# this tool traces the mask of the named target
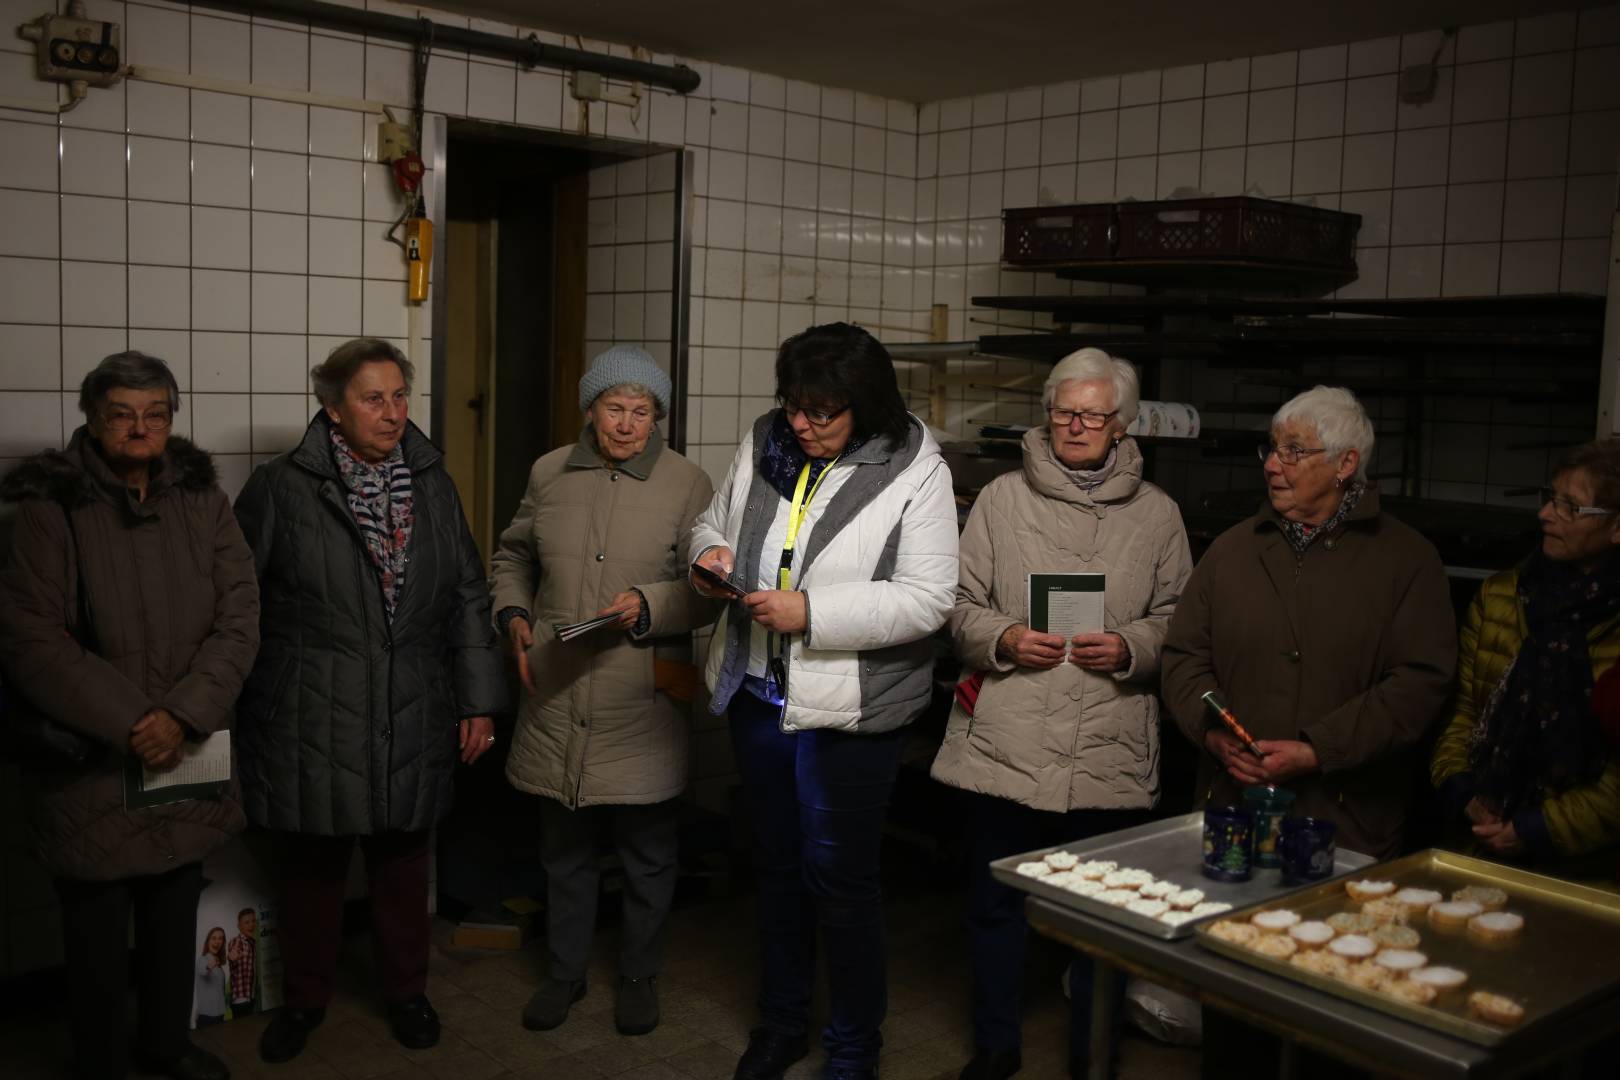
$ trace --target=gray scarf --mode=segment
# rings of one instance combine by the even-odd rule
[[[1108,480],[1116,467],[1118,444],[1117,439],[1109,448],[1108,454],[1102,463],[1093,469],[1071,469],[1058,459],[1053,448],[1048,443],[1048,453],[1050,458],[1065,475],[1083,491],[1089,494]]]

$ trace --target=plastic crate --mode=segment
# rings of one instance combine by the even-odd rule
[[[1003,211],[1003,261],[1012,265],[1039,266],[1083,260],[1111,258],[1116,234],[1113,203],[1084,205],[1008,209]]]
[[[1297,264],[1306,267],[1342,270],[1355,270],[1355,243],[1360,221],[1359,215],[1253,197],[1231,197],[1118,204],[1119,241],[1114,255],[1120,259],[1171,259],[1208,258]]]

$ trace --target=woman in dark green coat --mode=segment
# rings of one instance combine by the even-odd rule
[[[428,957],[429,832],[450,810],[455,761],[472,762],[494,742],[491,715],[506,708],[507,693],[483,568],[441,454],[407,418],[412,367],[398,349],[379,339],[359,339],[340,346],[311,375],[321,406],[299,447],[256,470],[237,501],[237,514],[255,558],[261,588],[263,646],[240,703],[240,749],[244,800],[251,823],[278,832],[283,858],[280,934],[287,1005],[263,1034],[260,1056],[275,1063],[296,1057],[331,997],[339,943],[345,877],[356,839],[366,857],[379,972],[394,1034],[408,1048],[426,1048],[438,1042],[439,1022],[424,994]]]

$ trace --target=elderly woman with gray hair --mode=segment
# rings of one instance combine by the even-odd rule
[[[1020,1068],[1020,992],[1027,932],[1021,893],[993,880],[988,863],[1008,855],[1125,828],[1143,821],[1158,798],[1158,701],[1154,693],[1162,639],[1192,566],[1187,539],[1176,503],[1144,478],[1141,451],[1126,430],[1138,411],[1138,377],[1130,364],[1090,347],[1065,358],[1052,369],[1042,396],[1049,422],[1024,436],[1022,470],[997,478],[977,498],[961,540],[961,570],[949,626],[959,657],[972,675],[952,712],[933,777],[967,792],[966,828],[973,873],[967,919],[972,966],[975,1055],[962,1074],[964,1080],[1001,1080]],[[1067,637],[1030,625],[1029,575],[1053,572],[1102,575],[1102,624]],[[1091,992],[1089,964],[1078,959],[1072,989],[1071,1060],[1085,1073]]]
[[[1381,858],[1397,854],[1419,763],[1417,743],[1440,714],[1451,688],[1457,653],[1455,623],[1443,566],[1431,542],[1380,509],[1379,492],[1366,478],[1374,446],[1373,425],[1359,401],[1346,389],[1317,386],[1285,403],[1272,418],[1269,445],[1259,448],[1269,504],[1216,539],[1193,574],[1165,644],[1163,692],[1175,721],[1201,751],[1196,793],[1201,803],[1238,804],[1248,785],[1285,785],[1295,793],[1294,812],[1335,822],[1341,846]],[[1263,756],[1256,757],[1210,715],[1200,698],[1215,690],[1255,738]]]
[[[548,971],[521,1015],[529,1030],[555,1029],[584,992],[599,890],[596,851],[601,836],[610,835],[624,869],[623,922],[614,1015],[618,1031],[634,1036],[652,1031],[659,1019],[655,984],[676,876],[678,798],[687,781],[689,718],[679,700],[690,701],[696,686],[689,632],[715,620],[723,606],[699,596],[688,587],[685,536],[714,493],[705,471],[665,445],[656,425],[666,414],[672,390],[669,378],[643,349],[619,344],[599,355],[580,382],[580,406],[587,420],[578,442],[543,455],[533,466],[524,498],[491,559],[497,618],[526,691],[507,764],[507,777],[515,787],[538,796],[543,864],[547,875]],[[610,615],[614,621],[573,639],[560,640],[555,626]]]
[[[292,1059],[321,1020],[333,992],[348,867],[357,841],[367,864],[374,948],[393,1035],[409,1049],[436,1045],[440,1022],[425,995],[429,948],[428,892],[431,830],[450,810],[455,765],[474,762],[494,741],[491,715],[505,710],[508,698],[482,564],[440,451],[407,419],[413,367],[398,349],[381,339],[361,338],[338,346],[310,375],[320,406],[299,446],[255,470],[235,506],[256,564],[262,600],[262,651],[241,698],[239,732],[242,782],[249,821],[276,834],[283,862],[279,933],[286,1003],[261,1036],[260,1057],[271,1063]]]

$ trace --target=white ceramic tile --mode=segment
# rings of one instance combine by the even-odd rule
[[[61,362],[60,329],[54,325],[14,325],[0,326],[0,390],[55,390],[61,387]]]
[[[885,164],[885,132],[879,128],[861,125],[857,125],[854,130],[853,166],[857,169],[874,172],[882,172]]]
[[[251,266],[252,254],[252,235],[250,214],[246,210],[214,208],[199,206],[191,210],[192,266],[215,269],[249,270]]]
[[[252,449],[250,412],[252,397],[246,393],[208,393],[193,395],[193,437],[198,445],[218,455],[248,453]]]
[[[310,220],[302,216],[259,212],[252,214],[252,267],[255,271],[306,274],[310,268],[308,244]]]
[[[814,210],[797,208],[783,208],[783,254],[807,257],[814,256],[816,252],[817,230],[817,215]]]
[[[1439,295],[1442,287],[1443,261],[1443,247],[1439,245],[1399,247],[1389,249],[1388,294],[1391,298],[1412,297],[1431,297]]]
[[[750,82],[749,73],[741,68],[715,64],[712,70],[712,75],[707,84],[707,89],[710,95],[717,99],[734,102],[747,102],[750,91]]]
[[[255,83],[303,90],[309,88],[309,68],[310,36],[306,33],[260,24],[252,28],[252,78]]]
[[[838,261],[847,260],[850,256],[852,221],[848,216],[822,213],[817,217],[816,253],[817,259]]]
[[[998,124],[993,126],[974,128],[971,134],[970,153],[970,171],[977,172],[1002,169],[1004,165],[1004,153],[1006,130],[1006,125]]]
[[[976,126],[999,125],[1006,123],[1006,94],[998,92],[979,95],[971,100],[972,125]]]
[[[106,357],[129,348],[127,334],[124,328],[97,328],[68,326],[62,328],[61,341],[62,365],[60,376],[62,388],[70,392],[81,386],[84,378]]]
[[[1120,158],[1116,163],[1114,188],[1114,198],[1144,200],[1157,198],[1157,157]]]
[[[240,95],[194,90],[191,93],[190,126],[192,139],[197,141],[242,146],[249,146],[251,139],[252,99]]]
[[[939,138],[938,171],[939,176],[951,176],[968,172],[970,167],[971,137],[970,130],[954,130],[942,133]]]
[[[515,115],[516,91],[516,70],[509,66],[475,62],[469,63],[467,112],[469,116],[512,123]]]
[[[1080,83],[1076,81],[1045,85],[1042,91],[1042,115],[1048,117],[1076,113],[1080,110]]]
[[[359,162],[318,158],[309,160],[309,213],[333,217],[358,218],[362,216],[362,166]],[[399,212],[395,207],[394,216]]]
[[[60,400],[55,393],[33,392],[7,392],[0,395],[0,409],[15,419],[0,428],[0,457],[18,457],[37,453],[43,449],[60,447],[63,443],[62,413],[59,408]],[[12,960],[19,965],[17,971],[51,968],[61,962],[60,948],[52,946],[41,950],[44,955],[22,958],[13,953]],[[42,940],[49,931],[41,927],[31,927],[28,936],[36,936]]]
[[[1509,241],[1556,240],[1562,235],[1565,197],[1565,179],[1560,176],[1542,179],[1510,180],[1505,184],[1505,207],[1503,217],[1503,239]]]
[[[884,177],[874,173],[855,172],[853,176],[852,192],[850,202],[850,211],[855,215],[881,219],[884,215]]]
[[[263,99],[254,99],[252,103],[252,143],[255,148],[302,153],[308,149],[310,138],[308,106]]]
[[[226,79],[240,79],[251,70],[250,28],[248,24],[199,14],[192,17],[190,29],[190,73]]]
[[[1508,125],[1504,120],[1484,123],[1456,126],[1452,129],[1451,140],[1449,180],[1454,183],[1502,179],[1505,175],[1507,151]]]
[[[849,168],[853,162],[853,146],[854,132],[853,125],[842,121],[824,120],[820,122],[820,162],[825,164]]]
[[[465,114],[467,105],[468,61],[436,54],[429,66],[425,90],[426,108],[432,111],[455,115]],[[594,126],[592,130],[601,131],[601,126]]]
[[[187,142],[131,136],[128,141],[129,194],[131,198],[185,203],[190,201],[191,187],[190,148]]]
[[[1518,119],[1510,122],[1507,163],[1507,176],[1511,179],[1544,176],[1560,176],[1564,174],[1566,161],[1569,156],[1570,119],[1567,115]]]
[[[1561,243],[1555,240],[1506,243],[1502,244],[1499,288],[1502,295],[1546,293],[1558,291],[1561,256]]]
[[[1456,53],[1458,63],[1463,64],[1512,56],[1515,30],[1513,20],[1504,20],[1498,22],[1464,27],[1459,30]]]
[[[190,31],[189,20],[185,9],[165,9],[146,4],[131,4],[126,6],[122,45],[126,62],[188,72],[190,63],[189,37]]]
[[[364,73],[364,98],[409,107],[412,97],[412,59],[409,50],[369,42],[365,45],[362,69]],[[311,76],[318,81],[323,79],[325,64],[318,56]],[[319,42],[322,38],[316,37],[311,40]]]
[[[1358,247],[1383,246],[1388,244],[1390,235],[1392,192],[1388,190],[1370,191],[1345,192],[1340,198],[1340,209],[1345,212],[1358,214],[1362,218],[1357,237]]]
[[[853,92],[843,88],[823,87],[821,98],[821,116],[832,119],[851,122],[854,118]]]
[[[892,176],[911,178],[917,176],[918,137],[914,134],[890,131],[886,134],[885,145],[885,171]]]
[[[362,114],[346,110],[311,107],[309,111],[308,149],[311,154],[355,160],[362,159],[364,146],[364,129]]]
[[[1297,78],[1298,56],[1293,52],[1285,52],[1252,58],[1250,69],[1250,89],[1259,91],[1272,88],[1293,86]]]
[[[1004,164],[1006,168],[1025,168],[1039,164],[1040,154],[1040,121],[1030,120],[1007,124],[1005,131],[1005,145]]]
[[[1203,103],[1203,115],[1202,146],[1207,149],[1242,145],[1247,141],[1248,97],[1245,93],[1207,98]]]
[[[1334,81],[1301,86],[1297,91],[1295,125],[1295,137],[1299,139],[1319,138],[1343,133],[1346,109],[1346,93],[1344,81]]]
[[[1544,53],[1572,48],[1576,40],[1577,18],[1575,11],[1560,11],[1552,13],[1518,19],[1515,40],[1515,50],[1520,56],[1532,53]]]
[[[241,148],[197,143],[192,145],[192,203],[203,205],[247,208],[250,202],[250,184],[252,176],[252,164],[249,151]]]
[[[61,203],[61,241],[63,258],[121,262],[126,260],[126,203],[122,200],[63,195]],[[55,214],[50,221],[55,225]]]
[[[1119,81],[1119,106],[1124,107],[1137,106],[1156,103],[1160,100],[1161,90],[1161,71],[1153,70],[1123,75]]]
[[[1302,195],[1338,192],[1341,186],[1343,140],[1339,138],[1300,140],[1294,145],[1292,195]]]
[[[1040,164],[1047,165],[1074,162],[1077,156],[1078,122],[1076,115],[1064,114],[1048,117],[1041,122],[1040,135]]]
[[[1569,171],[1573,174],[1611,172],[1620,152],[1620,110],[1607,110],[1575,114],[1571,119],[1569,161]]]
[[[1514,62],[1512,81],[1511,110],[1514,117],[1555,114],[1569,111],[1574,64],[1572,54],[1566,52],[1517,57]]]
[[[304,155],[255,150],[252,157],[252,200],[254,209],[294,213],[307,213],[309,209],[310,159]]]
[[[1579,14],[1577,43],[1582,46],[1588,46],[1620,43],[1620,4],[1610,4],[1605,6],[1584,8]]]
[[[28,123],[16,123],[0,120],[0,145],[6,146],[6,152],[0,155],[0,186],[53,191],[58,190],[58,131],[47,125]]]
[[[730,101],[714,101],[710,110],[710,146],[735,151],[745,151],[748,147],[748,106]]]
[[[1206,63],[1204,71],[1204,94],[1210,96],[1246,92],[1249,88],[1250,61],[1247,57]]]
[[[1395,148],[1394,185],[1400,187],[1440,184],[1446,182],[1450,147],[1450,131],[1443,128],[1406,130],[1397,134]]]
[[[1081,96],[1080,107],[1082,112],[1087,112],[1105,109],[1117,109],[1120,104],[1120,79],[1117,75],[1083,80],[1081,84]]]
[[[46,259],[56,259],[71,244],[59,221],[59,207],[62,198],[51,193],[5,189],[0,189],[0,219],[7,223],[0,231],[0,255],[29,256]],[[74,210],[65,208],[70,216],[71,228],[75,239],[97,241],[88,228],[89,222],[81,222],[72,217]],[[75,199],[81,203],[105,202],[120,206],[115,200]],[[70,252],[71,257],[82,258],[90,257],[80,251]]]
[[[307,304],[307,279],[300,274],[253,273],[251,277],[251,327],[255,332],[304,333],[308,327]],[[403,307],[403,291],[389,283],[394,289]]]
[[[130,326],[172,330],[187,329],[191,326],[190,311],[190,271],[183,267],[131,265],[128,274]],[[185,207],[174,208],[184,212]]]
[[[256,363],[255,376],[255,391],[251,399],[252,445],[255,453],[280,453],[296,447],[306,432],[312,410],[308,406],[304,393],[265,393],[258,384]]]
[[[1500,254],[1500,244],[1492,243],[1448,244],[1445,251],[1442,291],[1443,296],[1492,296],[1497,294]]]
[[[193,327],[203,330],[248,330],[250,325],[250,275],[245,272],[197,269],[192,271],[191,280]]]
[[[817,204],[817,185],[818,170],[816,166],[796,161],[788,161],[784,163],[782,205],[813,209]]]
[[[1616,189],[1614,175],[1574,176],[1567,181],[1563,231],[1564,237],[1609,237],[1616,209],[1615,196]]]
[[[1040,205],[1065,205],[1075,202],[1075,167],[1072,163],[1059,166],[1045,166],[1039,170],[1037,200]]]
[[[1401,67],[1400,52],[1401,42],[1397,36],[1350,43],[1347,62],[1347,74],[1351,77],[1395,72]]]
[[[188,137],[190,129],[190,92],[183,88],[129,79],[126,84],[126,100],[128,131],[132,134],[150,135],[183,139]]]
[[[561,110],[564,91],[560,74],[548,71],[518,71],[516,78],[516,119],[518,123],[554,129],[561,124]],[[670,98],[654,93],[648,104],[652,110],[654,138],[658,141],[680,142],[684,139],[686,104],[681,98]]]
[[[1246,152],[1241,146],[1226,149],[1206,150],[1201,156],[1200,187],[1211,195],[1222,196],[1242,194],[1245,186],[1245,174]]]
[[[1295,90],[1291,87],[1256,92],[1250,95],[1247,138],[1251,145],[1289,140],[1293,137],[1295,104]]]
[[[361,333],[362,315],[361,281],[353,278],[311,276],[308,280],[308,328],[310,333],[347,337]]]
[[[127,291],[126,266],[119,264],[63,261],[61,265],[62,319],[64,323],[83,326],[125,326],[127,313]]]
[[[1030,87],[1009,92],[1007,96],[1007,119],[1009,123],[1039,118],[1042,114],[1042,87]]]
[[[309,38],[309,72],[310,88],[313,92],[349,97],[364,97],[366,93],[365,63],[366,50],[363,44],[357,41],[339,39],[317,34]]]
[[[147,353],[164,361],[169,368],[183,394],[189,391],[191,375],[190,352],[190,333],[184,330],[131,329],[128,334],[128,347]]]
[[[1609,265],[1609,239],[1566,239],[1563,244],[1560,286],[1561,291],[1603,296],[1607,288]]]
[[[1582,50],[1577,53],[1573,90],[1573,104],[1577,111],[1620,107],[1620,46],[1607,46]]]
[[[1394,191],[1391,210],[1390,243],[1397,246],[1439,244],[1445,240],[1446,220],[1446,188],[1441,186],[1405,188]]]
[[[1245,172],[1245,188],[1257,188],[1263,197],[1277,198],[1291,194],[1292,155],[1292,143],[1274,143],[1248,147]]]
[[[1498,60],[1479,63],[1461,65],[1455,69],[1455,94],[1453,106],[1453,122],[1462,123],[1505,118],[1509,113],[1512,76],[1512,60]]]
[[[1203,102],[1199,100],[1173,101],[1160,107],[1158,148],[1161,153],[1169,153],[1194,150],[1201,146],[1203,135]]]
[[[707,241],[709,246],[737,250],[742,250],[744,238],[745,203],[738,201],[710,199],[708,205],[708,218]]]
[[[1345,78],[1347,70],[1348,46],[1340,44],[1318,48],[1301,50],[1298,60],[1298,80],[1301,84],[1340,80]]]
[[[973,174],[970,178],[968,212],[970,218],[998,217],[1003,206],[1003,174],[999,172]]]
[[[1161,154],[1158,159],[1156,173],[1157,197],[1161,199],[1189,197],[1196,197],[1199,192],[1201,155],[1197,150],[1179,153]]]
[[[785,117],[784,129],[785,133],[784,154],[787,158],[795,160],[813,162],[818,160],[820,149],[820,122],[816,117],[789,112]]]
[[[779,76],[756,72],[749,72],[749,100],[751,104],[778,109],[787,108],[787,93],[788,81]]]
[[[1395,127],[1397,104],[1397,81],[1394,75],[1377,75],[1347,81],[1345,127],[1346,133],[1353,134],[1391,130]]]
[[[1503,216],[1505,191],[1502,182],[1452,184],[1446,193],[1445,241],[1449,244],[1497,241],[1502,238]]]
[[[820,115],[821,88],[816,85],[792,79],[786,81],[785,106],[789,111],[814,115]]]
[[[1422,101],[1397,101],[1396,127],[1401,129],[1444,126],[1452,122],[1451,107],[1454,94],[1454,68],[1442,67],[1438,72],[1432,97]]]
[[[1080,161],[1091,161],[1114,158],[1117,153],[1118,142],[1119,112],[1114,110],[1082,114],[1079,123],[1078,157]]]
[[[125,193],[125,138],[121,135],[106,132],[63,129],[60,134],[61,172],[61,190],[65,193],[122,197]]]

